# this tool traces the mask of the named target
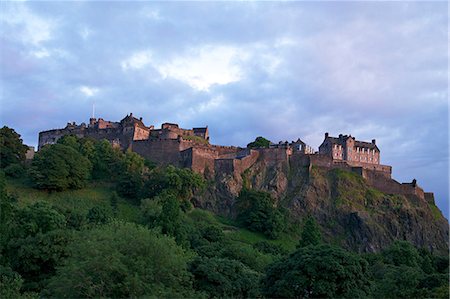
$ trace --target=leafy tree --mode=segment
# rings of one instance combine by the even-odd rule
[[[321,234],[320,229],[315,220],[312,216],[308,216],[306,219],[301,235],[301,238],[298,247],[303,247],[311,245],[317,245],[321,243]]]
[[[30,174],[36,188],[41,189],[53,190],[78,189],[84,186],[90,175],[91,168],[91,164],[88,159],[84,157],[78,152],[71,147],[60,144],[56,144],[54,145],[46,146],[37,153],[32,163]]]
[[[81,231],[76,238],[68,247],[70,255],[51,280],[48,286],[47,294],[56,297],[73,297],[77,298],[98,297],[113,297],[117,298],[142,297],[170,297],[174,298],[189,297],[196,297],[192,290],[192,280],[186,266],[191,257],[170,238],[162,236],[155,232],[134,224],[116,222],[97,227],[91,230]]]
[[[269,148],[271,142],[265,138],[260,136],[256,138],[255,141],[251,142],[252,143],[247,144],[247,148]]]
[[[24,145],[22,140],[19,134],[15,132],[15,130],[5,126],[0,129],[0,168],[4,168],[12,164],[16,164],[25,161],[25,155],[28,149],[27,145]]]
[[[89,223],[96,224],[103,224],[108,223],[110,219],[108,211],[105,208],[97,206],[95,206],[89,210],[86,217]]]
[[[395,241],[392,245],[382,252],[385,263],[391,264],[397,266],[403,265],[411,267],[415,267],[421,264],[421,258],[416,248],[407,241]]]
[[[25,174],[25,170],[23,165],[21,164],[10,164],[10,165],[4,168],[4,173],[9,177],[15,178],[19,178],[23,176]]]
[[[96,142],[94,146],[94,151],[92,155],[93,175],[93,179],[115,179],[123,171],[122,162],[123,153],[118,149],[114,149],[110,143],[104,139],[103,140]]]
[[[266,192],[243,189],[237,199],[238,220],[251,230],[261,232],[273,239],[277,238],[285,228],[285,218],[283,214],[280,210],[274,207],[274,201],[270,194]]]
[[[259,291],[259,284],[260,274],[257,272],[250,269],[243,264],[237,261],[224,258],[212,258],[202,257],[194,260],[191,264],[190,271],[195,276],[194,286],[196,290],[206,292],[210,298],[256,298],[260,296]]]
[[[141,191],[143,187],[143,181],[141,175],[136,173],[123,173],[118,180],[116,187],[116,190],[119,195],[125,198],[136,200],[138,199],[141,194]]]
[[[6,257],[13,270],[19,273],[24,280],[24,289],[29,290],[39,290],[50,276],[54,274],[56,265],[66,256],[65,247],[71,237],[70,231],[65,230],[66,221],[64,216],[46,202],[38,202],[30,206],[15,210],[13,219],[8,222],[8,226],[9,230],[4,251]]]
[[[205,186],[205,181],[199,174],[195,173],[188,169],[177,168],[173,166],[169,166],[164,168],[156,168],[152,170],[146,183],[144,189],[144,197],[149,198],[157,196],[163,192],[170,192],[176,196],[179,200],[190,200],[193,195],[196,191],[203,190]]]
[[[63,136],[57,140],[57,144],[60,144],[71,147],[72,148],[79,152],[80,152],[81,147],[80,146],[80,140],[77,136],[73,135],[67,135]]]
[[[346,298],[354,298],[367,296],[369,291],[368,268],[367,262],[356,254],[348,252],[343,249],[323,244],[325,245],[309,246],[300,248],[289,256],[275,263],[268,267],[265,278],[263,280],[263,292],[265,296],[277,298],[331,298],[335,297]]]

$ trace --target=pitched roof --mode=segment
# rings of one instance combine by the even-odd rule
[[[358,147],[364,148],[375,149],[378,151],[380,151],[376,144],[369,142],[355,140],[355,146]],[[343,145],[345,144],[347,139],[349,138],[353,138],[353,137],[345,135],[343,138],[332,137],[330,136],[325,139],[325,140],[329,140],[332,144],[336,144]]]

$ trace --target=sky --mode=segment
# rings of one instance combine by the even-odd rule
[[[263,136],[274,142],[300,139],[317,149],[327,131],[331,135],[350,134],[360,140],[376,140],[381,152],[381,163],[393,166],[393,177],[400,182],[411,182],[414,177],[426,191],[435,192],[436,202],[448,219],[449,182],[448,75],[448,4],[444,2],[103,2],[14,2],[0,1],[0,82],[1,124],[14,128],[27,144],[37,146],[39,131],[64,127],[67,122],[88,122],[95,102],[95,116],[117,121],[129,113],[143,118],[145,124],[159,126],[164,122],[174,122],[185,128],[209,125],[212,144],[244,146],[258,136]]]

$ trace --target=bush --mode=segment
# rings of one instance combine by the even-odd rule
[[[54,145],[46,146],[37,153],[32,163],[30,174],[36,188],[40,189],[55,190],[59,191],[67,189],[78,189],[83,187],[90,175],[91,169],[91,164],[88,159],[71,147],[60,144],[56,144]]]
[[[7,176],[13,178],[19,178],[23,176],[25,172],[25,171],[24,167],[20,164],[11,164],[5,168],[4,171]]]
[[[9,128],[5,126],[0,129],[0,168],[5,168],[12,164],[16,164],[21,162],[25,160],[25,155],[28,149],[27,145],[24,145],[21,138],[19,134],[14,131],[14,129]]]
[[[266,192],[243,189],[237,199],[237,206],[238,214],[237,219],[250,230],[264,233],[268,237],[275,239],[284,231],[285,227],[286,218],[280,210],[274,207],[274,201],[270,194]]]
[[[327,245],[319,245],[317,246],[308,246],[300,248],[289,256],[271,265],[267,270],[266,275],[263,281],[263,292],[265,296],[273,298],[355,298],[364,297],[368,295],[370,288],[370,282],[368,279],[368,266],[367,262],[356,254],[348,252],[340,248]]]
[[[143,297],[166,298],[199,297],[192,290],[192,282],[191,275],[187,270],[187,266],[190,256],[170,238],[161,235],[155,232],[134,224],[117,222],[79,232],[74,241],[68,247],[70,255],[49,282],[46,297],[55,297],[60,298],[69,296],[75,298],[109,297],[116,298],[139,298]]]

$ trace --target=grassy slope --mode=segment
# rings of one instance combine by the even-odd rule
[[[18,199],[19,205],[24,206],[29,205],[37,201],[47,201],[58,207],[65,209],[72,209],[86,214],[93,206],[101,206],[111,211],[110,200],[113,190],[111,185],[106,183],[91,183],[85,188],[78,190],[71,190],[59,192],[48,192],[31,188],[24,180],[8,180],[7,187],[8,192],[13,195]],[[285,234],[280,238],[276,240],[267,239],[263,234],[250,231],[246,229],[238,227],[237,223],[230,219],[216,215],[208,211],[199,209],[194,209],[188,214],[188,218],[192,221],[200,221],[221,227],[231,240],[241,244],[252,245],[260,241],[267,241],[274,244],[278,244],[288,251],[294,250],[298,241],[298,237]],[[119,199],[118,217],[125,220],[132,221],[136,221],[139,216],[139,207],[131,204],[123,199]]]
[[[31,188],[25,181],[19,180],[8,180],[7,185],[8,192],[18,199],[19,205],[24,206],[29,205],[37,201],[46,201],[51,203],[57,207],[65,209],[72,209],[79,212],[86,213],[94,206],[100,206],[112,212],[110,205],[110,199],[114,190],[112,189],[111,185],[104,183],[93,183],[82,189],[78,190],[70,190],[59,192],[48,192]],[[124,200],[119,198],[118,205],[118,218],[130,221],[134,221],[137,220],[139,209],[138,207],[131,204]]]

